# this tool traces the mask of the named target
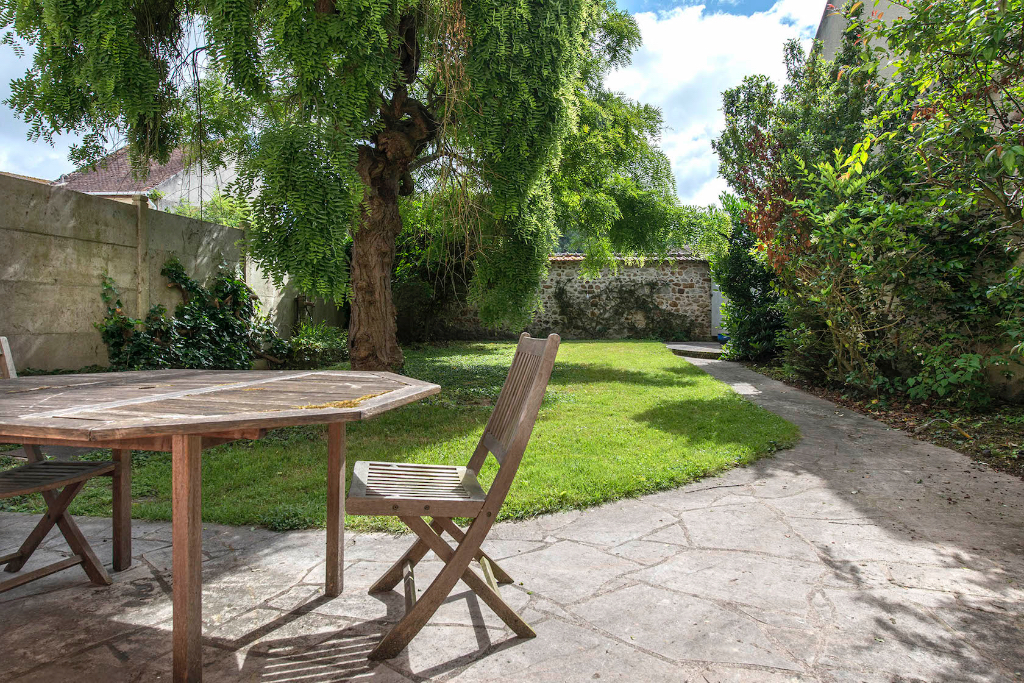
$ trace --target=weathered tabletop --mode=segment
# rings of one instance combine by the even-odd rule
[[[9,437],[57,439],[68,441],[104,441],[181,434],[201,434],[295,425],[360,420],[438,392],[438,386],[387,372],[314,371],[236,371],[164,370],[156,371],[22,377],[4,381],[0,389],[0,434]]]
[[[201,637],[201,449],[238,438],[260,438],[267,429],[304,424],[328,424],[328,482],[326,594],[338,595],[342,588],[345,469],[345,422],[364,419],[439,392],[439,386],[387,372],[309,371],[225,371],[167,370],[157,371],[23,377],[0,382],[0,441],[30,444],[86,445],[113,448],[117,459],[129,449],[172,451],[173,631],[173,677],[175,681],[200,681],[202,676]],[[114,548],[130,548],[130,528],[118,524],[119,514],[115,509]]]

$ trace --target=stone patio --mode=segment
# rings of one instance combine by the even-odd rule
[[[1024,680],[1024,482],[982,467],[961,454],[913,439],[884,425],[727,362],[693,359],[695,363],[751,399],[799,425],[804,437],[796,447],[743,469],[672,491],[602,507],[495,526],[488,549],[521,584],[505,586],[502,595],[536,627],[538,638],[520,641],[461,585],[410,647],[393,661],[371,665],[364,656],[404,608],[401,595],[368,596],[365,589],[409,543],[409,538],[356,533],[346,537],[345,593],[332,601],[322,597],[324,535],[316,531],[284,533],[209,525],[205,534],[204,595],[205,681],[656,681],[735,682],[835,681],[963,682]],[[170,679],[170,524],[138,522],[134,528],[136,563],[108,588],[91,586],[77,568],[0,595],[0,681],[149,681]],[[3,513],[0,555],[26,535],[35,517]],[[101,558],[109,558],[109,520],[78,518]],[[417,567],[421,588],[441,566],[436,560]],[[52,535],[42,561],[62,553],[63,541]]]

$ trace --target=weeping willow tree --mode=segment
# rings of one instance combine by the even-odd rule
[[[391,292],[395,240],[401,230],[400,198],[414,193],[418,182],[451,200],[453,218],[482,235],[487,257],[480,261],[475,289],[485,316],[528,309],[554,239],[550,173],[558,157],[560,142],[573,125],[581,75],[592,56],[599,28],[629,19],[600,0],[98,0],[81,4],[48,0],[0,0],[0,25],[10,46],[29,45],[35,52],[25,77],[13,81],[9,105],[46,141],[57,133],[75,132],[84,136],[71,155],[79,163],[93,162],[123,143],[140,170],[151,160],[166,161],[177,146],[206,165],[237,164],[239,194],[253,196],[249,242],[252,255],[278,280],[286,276],[305,293],[338,299],[351,296],[350,344],[354,369],[394,369],[402,365]]]

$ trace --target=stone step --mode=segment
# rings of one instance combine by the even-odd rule
[[[665,345],[675,354],[684,357],[689,357],[720,360],[722,353],[722,344],[718,342],[695,342],[670,342]]]

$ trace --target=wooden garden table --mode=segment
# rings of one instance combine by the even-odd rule
[[[204,448],[239,439],[259,439],[268,429],[305,424],[328,424],[326,595],[337,596],[342,589],[345,474],[345,422],[363,419],[440,392],[440,386],[385,372],[313,371],[230,371],[166,370],[156,371],[22,377],[0,382],[0,442],[113,448],[116,458],[126,458],[132,449],[172,452],[173,681],[200,681],[202,676],[201,630],[201,453]],[[116,570],[130,561],[130,497],[122,494],[125,505],[114,511],[113,540]]]

